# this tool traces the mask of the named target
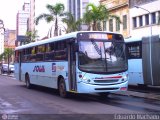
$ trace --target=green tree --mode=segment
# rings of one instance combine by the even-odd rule
[[[67,27],[66,29],[66,33],[75,32],[73,31],[78,31],[80,26],[82,22],[82,20],[80,19],[76,21],[74,17],[70,12],[67,12],[64,14],[65,16],[62,20],[63,23],[66,23]]]
[[[58,23],[60,19],[63,15],[65,7],[64,8],[64,4],[60,3],[55,4],[57,5],[53,5],[47,4],[46,8],[49,10],[50,14],[48,14],[44,13],[39,15],[36,19],[36,26],[39,22],[39,20],[44,19],[45,19],[47,23],[54,22],[53,26],[54,25],[55,26],[54,31],[54,36],[58,36]]]
[[[9,70],[9,66],[11,57],[14,53],[14,50],[10,48],[5,48],[4,51],[0,56],[1,60],[4,59],[6,61],[7,59],[8,69]],[[9,71],[8,72],[9,75]]]
[[[33,31],[27,31],[26,34],[26,39],[25,43],[35,42],[35,39],[39,36],[37,34],[37,30],[35,31],[31,32]]]
[[[113,18],[120,22],[120,18],[119,17],[115,15],[111,15],[108,10],[105,6],[106,5],[103,5],[101,4],[97,6],[91,3],[89,3],[86,8],[86,12],[84,13],[83,20],[85,23],[89,25],[89,30],[92,26],[92,28],[94,31],[101,30],[102,27],[99,26],[100,24],[99,25],[100,21],[102,24],[102,21],[106,21],[111,18]]]

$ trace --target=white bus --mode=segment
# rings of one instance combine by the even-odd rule
[[[126,91],[128,86],[128,75],[127,71],[128,67],[124,40],[122,35],[108,32],[74,32],[65,35],[31,43],[15,48],[15,76],[17,80],[23,81],[26,83],[26,87],[29,88],[34,84],[51,88],[58,89],[61,97],[66,97],[68,92],[81,93],[100,93],[100,95],[105,95],[110,92],[121,91]]]
[[[128,60],[128,67],[129,81],[129,85],[135,85],[154,86],[160,86],[160,73],[159,75],[160,67],[160,36],[158,35],[154,35],[156,36],[148,37],[133,37],[126,39],[125,40],[127,52]],[[150,45],[150,41],[151,39],[151,43]],[[151,50],[150,48],[151,45]],[[150,55],[151,53],[151,57]]]

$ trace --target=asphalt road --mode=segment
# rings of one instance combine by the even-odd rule
[[[160,101],[153,100],[141,98],[138,98],[130,96],[124,96],[113,94],[109,95],[106,99],[102,99],[97,95],[90,95],[86,94],[76,95],[72,95],[68,98],[66,99],[59,97],[59,96],[56,90],[46,88],[37,86],[33,86],[35,87],[31,89],[26,88],[24,83],[16,80],[12,77],[2,76],[0,74],[0,114],[4,115],[8,114],[9,115],[14,115],[12,114],[18,115],[18,117],[23,116],[28,120],[30,119],[25,116],[29,115],[33,117],[35,114],[39,116],[41,116],[41,118],[51,115],[57,118],[58,118],[60,114],[63,119],[62,115],[63,117],[67,119],[66,115],[67,116],[69,116],[68,119],[72,119],[72,115],[75,116],[75,115],[83,118],[85,113],[86,116],[87,114],[87,119],[95,118],[116,119],[118,119],[116,115],[123,114],[131,115],[142,114],[157,114],[160,118]],[[11,117],[15,117],[17,116],[9,116]],[[106,114],[107,114],[107,118],[106,118]]]

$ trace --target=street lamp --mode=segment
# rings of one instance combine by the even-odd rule
[[[149,42],[149,46],[150,50],[149,48],[150,60],[150,64],[151,76],[151,80],[153,86],[153,78],[152,65],[152,48],[151,44],[152,36],[152,25],[150,23],[150,33]],[[143,10],[148,12],[150,14],[152,13],[148,10],[142,7],[140,7],[136,5],[133,7],[139,8]]]

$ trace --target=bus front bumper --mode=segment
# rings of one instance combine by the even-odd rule
[[[126,91],[128,87],[128,81],[125,81],[125,82],[117,84],[111,85],[98,85],[83,83],[84,82],[77,83],[77,92],[80,93],[94,93],[107,92]]]

